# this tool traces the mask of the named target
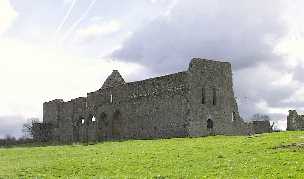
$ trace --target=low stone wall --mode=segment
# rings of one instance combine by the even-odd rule
[[[271,129],[270,121],[266,121],[268,120],[264,121],[253,121],[250,123],[251,127],[251,132],[252,134],[256,134],[267,133],[272,132],[272,127]]]

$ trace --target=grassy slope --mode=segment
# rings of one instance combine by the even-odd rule
[[[236,137],[220,136],[200,138],[169,139],[165,140],[139,140],[120,142],[107,142],[99,144],[86,146],[79,145],[69,146],[60,146],[4,149],[0,149],[0,177],[10,177],[14,178],[40,176],[49,178],[56,177],[69,177],[73,178],[77,176],[80,178],[96,176],[111,176],[115,178],[141,178],[145,177],[152,178],[193,178],[197,177],[216,178],[255,178],[256,175],[259,178],[304,178],[304,145],[304,132],[283,132],[279,133],[266,134],[250,137]],[[292,143],[299,143],[295,146],[287,146]]]

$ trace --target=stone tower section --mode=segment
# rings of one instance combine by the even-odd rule
[[[49,102],[45,102],[43,105],[43,121],[46,123],[50,124],[55,127],[59,125],[59,123],[61,116],[62,111],[62,107],[64,103],[65,102],[61,99],[56,99]]]
[[[43,103],[43,123],[48,125],[51,135],[53,140],[66,142],[71,141],[77,141],[84,140],[85,136],[85,130],[83,125],[81,125],[82,121],[87,118],[86,105],[86,98],[82,97],[78,97],[80,98],[73,99],[65,103],[62,99],[58,99],[48,102]]]
[[[289,114],[287,118],[287,130],[291,130],[289,131],[296,130],[304,130],[304,115],[299,115],[296,110],[291,110],[290,109]]]
[[[248,132],[246,124],[242,120],[239,115],[238,107],[234,96],[231,65],[227,62],[222,62],[200,59],[194,58],[190,63],[188,71],[189,95],[189,102],[190,110],[189,123],[188,127],[190,136],[200,136],[220,134],[232,135],[237,134],[245,134]]]

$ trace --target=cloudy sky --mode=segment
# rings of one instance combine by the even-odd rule
[[[268,114],[283,129],[289,108],[304,112],[304,26],[302,22],[304,18],[304,12],[301,8],[304,4],[303,0],[256,0],[252,1],[234,0],[112,0],[0,0],[0,138],[7,134],[21,136],[21,126],[28,118],[35,117],[42,119],[42,102],[61,97],[66,100],[80,96],[86,96],[86,93],[100,88],[107,75],[114,69],[118,69],[127,81],[139,80],[185,69],[191,58],[196,57],[215,59],[232,62],[234,70],[234,88],[238,101],[241,114],[246,120],[256,113]]]

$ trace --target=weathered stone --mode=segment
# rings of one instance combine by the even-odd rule
[[[113,71],[110,76],[106,79],[102,87],[103,88],[115,87],[121,85],[125,84],[125,82],[121,75],[120,74],[117,70],[113,70]]]
[[[114,71],[107,79],[102,87],[98,90],[94,92],[88,93],[86,98],[77,98],[65,103],[63,100],[56,100],[44,103],[44,115],[43,122],[52,124],[54,126],[52,139],[63,141],[109,140],[122,139],[165,138],[191,136],[201,136],[221,134],[228,135],[242,135],[251,133],[253,130],[250,124],[243,122],[239,114],[238,109],[233,90],[232,75],[231,67],[230,63],[214,61],[202,59],[192,59],[187,71],[149,79],[141,81],[125,83],[118,71]]]
[[[263,133],[272,132],[272,128],[270,124],[270,121],[266,120],[262,120],[264,121],[253,121],[249,124],[251,124],[252,131],[251,133],[255,134],[259,134]]]
[[[287,130],[293,131],[294,130],[304,130],[304,115],[299,115],[296,110],[289,110],[289,114],[287,118]]]

